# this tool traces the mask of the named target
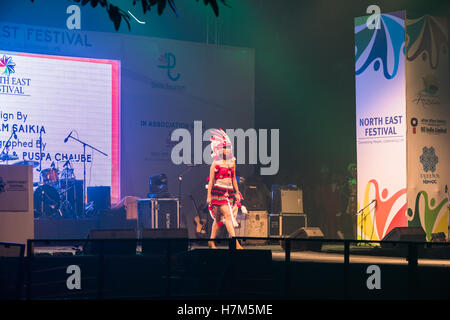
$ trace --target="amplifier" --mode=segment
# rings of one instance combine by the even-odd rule
[[[248,211],[248,213],[244,215],[238,215],[237,220],[240,226],[236,230],[236,235],[244,237],[255,237],[268,238],[268,215],[267,211]],[[250,244],[263,245],[268,242],[265,240],[248,240],[243,244]]]
[[[94,208],[99,211],[105,211],[111,208],[111,188],[108,186],[97,186],[93,187],[87,187],[87,199],[88,203],[92,201],[94,204]]]
[[[244,203],[247,209],[247,210],[260,211],[268,210],[266,194],[264,192],[264,187],[258,184],[245,184],[243,191]]]
[[[137,200],[137,209],[138,215],[137,220],[138,228],[140,231],[144,229],[180,229],[179,202],[178,198],[148,198],[146,199],[141,199]]]
[[[271,214],[295,214],[304,213],[303,208],[303,194],[302,190],[295,186],[285,186],[273,185],[271,194],[272,200]]]
[[[297,230],[302,227],[307,227],[307,215],[305,214],[275,215],[271,214],[269,217],[269,236],[273,237],[277,237],[286,236],[290,235]]]

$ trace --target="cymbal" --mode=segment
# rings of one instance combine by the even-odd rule
[[[16,155],[15,155],[4,154],[0,155],[0,161],[5,161],[16,160],[20,158]]]
[[[23,160],[25,161],[21,161],[13,163],[15,165],[32,165],[33,167],[34,168],[38,166],[39,166],[39,162],[35,161],[27,161]]]

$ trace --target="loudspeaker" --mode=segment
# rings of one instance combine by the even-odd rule
[[[174,254],[186,251],[188,250],[188,229],[144,229],[142,233],[142,253],[147,255],[150,254],[167,254],[168,246],[170,246],[170,253]],[[156,240],[146,241],[146,239],[162,239],[160,240]],[[176,239],[168,243],[167,239]]]
[[[426,240],[426,235],[422,227],[397,227],[393,229],[381,240],[386,241],[400,241],[421,242],[425,242]]]
[[[324,239],[324,235],[322,231],[318,227],[314,227],[306,228],[302,227],[296,231],[291,234],[288,238],[295,239]],[[291,251],[320,251],[322,247],[322,242],[318,241],[291,241]],[[283,249],[285,249],[285,243],[283,240],[282,245]]]
[[[100,211],[104,211],[110,209],[111,205],[111,188],[108,186],[97,186],[95,187],[88,187],[87,190],[87,201],[90,202],[94,202],[94,209]]]
[[[441,232],[437,233],[432,233],[431,238],[431,242],[445,242],[446,240],[446,236],[444,232]]]
[[[88,239],[108,239],[108,241],[103,242],[103,253],[106,255],[136,255],[136,241],[125,241],[119,239],[137,239],[137,235],[136,230],[132,229],[106,229],[104,230],[97,229],[89,231]],[[88,254],[100,254],[101,244],[99,241],[89,241],[88,240],[82,251]]]
[[[297,214],[275,215],[271,214],[269,217],[269,236],[279,237],[282,236],[286,236],[290,235],[297,230],[302,227],[307,227],[307,218],[305,214]]]
[[[263,190],[263,187],[257,184],[245,184],[243,192],[244,203],[247,210],[252,211],[266,211],[268,207],[267,204],[267,200]]]
[[[280,215],[287,214],[296,214],[303,213],[303,191],[296,186],[292,185],[285,186],[272,185],[272,202],[271,213]]]

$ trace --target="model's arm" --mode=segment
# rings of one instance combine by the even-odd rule
[[[208,186],[207,199],[207,203],[208,205],[211,204],[211,193],[212,187],[214,183],[215,175],[215,163],[214,161],[211,165],[210,170],[209,181]]]
[[[232,181],[236,196],[236,199],[239,203],[242,200],[241,197],[239,190],[237,181],[236,176],[236,165],[234,162],[234,173]]]

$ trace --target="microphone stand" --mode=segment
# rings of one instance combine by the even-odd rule
[[[88,147],[95,151],[96,151],[105,156],[109,156],[107,154],[92,146],[83,141],[76,138],[71,135],[70,134],[68,138],[70,138],[78,142],[83,145],[83,153],[84,157],[83,166],[83,202],[82,200],[83,206],[83,216],[85,213],[85,205],[86,187],[86,160],[87,162],[86,153],[86,147]],[[73,216],[76,216],[76,212],[75,215]]]
[[[8,143],[9,143],[12,138],[15,134],[15,132],[13,129],[13,133],[12,131],[11,135],[8,140],[4,146],[4,147],[1,153],[0,154],[1,155],[5,154],[5,148],[6,150],[6,160],[3,161],[6,161],[6,165],[8,165],[9,149]]]
[[[374,199],[368,204],[357,212],[356,215],[360,215],[362,212],[361,229],[361,239],[364,229],[364,222],[367,216],[367,214],[364,214],[363,211],[367,208],[373,203],[377,200]],[[359,245],[362,245],[362,243],[359,243]]]
[[[42,168],[42,131],[40,131],[40,139],[39,137],[40,145],[40,149],[39,166],[39,185],[43,184],[42,183],[42,174],[41,176]]]
[[[39,188],[41,188],[43,180],[42,173],[42,131],[40,131],[40,135],[39,139],[40,143],[40,147],[39,164]],[[41,208],[40,214],[41,212],[40,218],[42,217],[43,219],[44,215],[44,197],[45,193],[44,189],[41,189],[41,204],[40,208]]]

